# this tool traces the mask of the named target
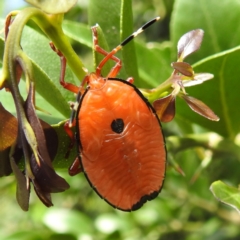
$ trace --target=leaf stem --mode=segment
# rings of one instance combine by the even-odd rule
[[[139,89],[142,93],[148,100],[151,104],[152,103],[156,100],[164,96],[167,96],[173,90],[172,85],[172,77],[171,77],[165,81],[157,87],[153,89]]]

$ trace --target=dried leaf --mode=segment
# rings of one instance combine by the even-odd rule
[[[53,206],[52,200],[51,198],[51,194],[47,192],[43,192],[39,186],[38,186],[37,182],[33,182],[34,186],[34,189],[37,195],[41,201],[46,207],[50,207]]]
[[[181,61],[189,55],[196,51],[200,48],[202,41],[204,33],[204,31],[200,29],[195,29],[197,30],[193,30],[183,35],[178,42],[178,47],[177,45],[178,53],[178,59]]]
[[[47,148],[51,161],[53,161],[57,153],[58,147],[58,136],[54,128],[50,125],[44,121],[40,119],[39,119],[44,132],[46,143]]]
[[[47,151],[45,136],[39,119],[36,114],[35,110],[34,95],[34,87],[33,83],[31,83],[29,89],[28,97],[27,98],[24,106],[26,113],[27,118],[34,132],[38,146],[38,151],[40,155],[45,162],[49,164],[50,167],[51,165],[51,161]]]
[[[37,185],[42,190],[40,191],[51,193],[55,193],[64,191],[69,188],[69,186],[67,182],[55,172],[55,170],[51,167],[42,159],[41,160],[41,165],[39,166],[33,154],[32,156],[30,165],[35,178],[31,180],[34,182],[34,186]]]
[[[9,159],[10,148],[6,149],[5,150],[0,152],[0,177],[7,176],[11,174],[12,172],[12,171]]]
[[[157,114],[159,118],[162,122],[169,122],[174,118],[175,114],[175,97],[171,94],[167,96],[159,99],[153,102],[153,106],[156,111]]]
[[[29,205],[30,190],[30,186],[28,182],[27,183],[27,179],[20,169],[18,167],[13,158],[10,160],[12,169],[17,181],[17,188],[16,197],[19,205],[24,211],[28,211]]]
[[[28,120],[34,132],[38,145],[38,157],[40,161],[40,165],[36,160],[34,153],[31,157],[30,162],[31,169],[35,178],[30,180],[34,183],[35,189],[39,190],[38,195],[42,196],[44,195],[43,192],[48,193],[56,192],[60,192],[65,190],[69,188],[68,184],[63,178],[56,174],[55,170],[53,169],[52,164],[47,148],[45,136],[40,121],[37,116],[35,111],[34,104],[34,87],[32,82],[29,88],[29,93],[25,103],[25,109]],[[45,199],[44,196],[40,199]]]
[[[213,121],[219,121],[219,117],[205,104],[201,101],[193,97],[186,95],[182,95],[181,97],[185,100],[188,105],[193,111],[206,118]]]
[[[18,126],[17,119],[3,107],[1,103],[0,104],[0,151],[2,151],[6,149],[11,146],[15,141],[17,137]]]
[[[1,103],[0,104],[0,177],[5,176],[6,176],[12,173],[12,171],[9,158],[10,148],[14,143],[16,140],[17,136],[18,126],[17,119],[3,107]]]
[[[185,62],[173,62],[171,65],[172,67],[180,73],[186,76],[191,77],[195,74],[194,73],[193,69],[191,65]]]

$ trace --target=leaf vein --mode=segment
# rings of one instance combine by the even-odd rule
[[[226,124],[226,128],[228,133],[228,137],[229,135],[230,139],[233,139],[234,137],[234,132],[232,128],[231,122],[229,116],[228,118],[229,113],[228,109],[227,100],[225,89],[225,84],[224,86],[225,80],[224,75],[224,71],[227,59],[227,57],[225,57],[222,62],[219,73],[220,87],[219,92],[220,90],[220,98],[222,107],[223,117]]]
[[[217,34],[213,25],[213,19],[211,15],[211,12],[207,8],[208,4],[204,3],[205,0],[201,0],[200,2],[200,6],[202,10],[203,14],[204,15],[206,20],[206,24],[208,27],[209,33],[212,40],[213,46],[215,52],[220,52],[221,50],[219,43],[218,44]]]

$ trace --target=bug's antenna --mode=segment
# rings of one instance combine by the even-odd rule
[[[140,28],[128,37],[120,44],[118,45],[122,47],[121,48],[129,42],[134,38],[137,36],[150,26],[154,23],[160,19],[160,17],[156,17],[145,24]]]
[[[147,28],[160,19],[160,17],[156,17],[145,24],[140,28],[128,37],[121,43],[105,56],[103,60],[102,60],[98,66],[99,69],[101,69],[105,64],[108,60],[109,59],[117,52],[122,49],[122,47],[132,40],[134,38],[144,31]]]

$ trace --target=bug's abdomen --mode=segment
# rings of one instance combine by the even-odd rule
[[[162,186],[164,178],[166,155],[163,137],[161,127],[157,118],[151,109],[143,100],[134,87],[120,81],[112,81],[108,80],[102,89],[88,91],[83,98],[79,112],[78,121],[79,134],[82,148],[82,166],[87,177],[90,183],[100,196],[112,205],[120,209],[128,211],[138,209],[146,200],[150,200],[157,196]]]

